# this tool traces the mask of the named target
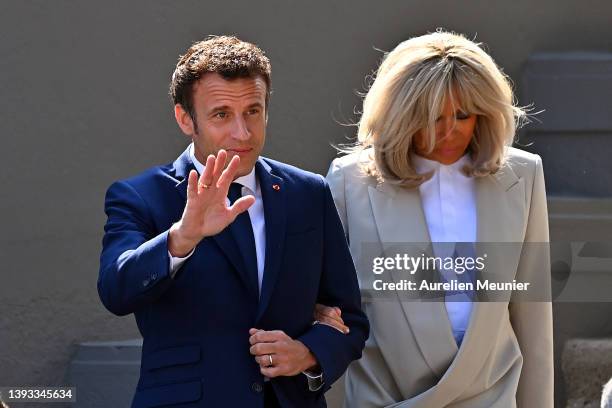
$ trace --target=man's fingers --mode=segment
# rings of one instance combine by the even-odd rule
[[[221,174],[224,168],[225,168],[227,157],[227,153],[224,149],[220,149],[217,155],[213,173],[212,174],[212,182],[216,182]]]
[[[273,365],[277,365],[278,361],[278,359],[277,355],[271,354],[266,354],[264,355],[259,355],[255,356],[255,360],[261,368],[262,367],[271,367],[270,360],[270,355],[272,358]]]
[[[198,175],[196,170],[191,170],[188,176],[188,181],[187,192],[188,198],[193,197],[197,194],[198,190]]]
[[[216,160],[215,156],[211,155],[207,157],[206,164],[204,170],[199,179],[198,188],[198,192],[202,193],[201,192],[206,189],[206,186],[210,187],[214,181],[212,176]]]
[[[254,345],[258,343],[268,343],[283,340],[285,340],[289,337],[282,331],[277,330],[273,331],[267,331],[261,330],[252,334],[249,339],[250,345]]]
[[[217,188],[221,189],[225,191],[229,190],[229,186],[234,179],[235,174],[239,166],[240,162],[240,157],[237,155],[233,156],[228,165],[222,172],[219,178],[216,183]]]
[[[232,215],[232,219],[235,219],[238,215],[247,210],[250,206],[254,204],[255,200],[255,197],[251,195],[247,195],[235,201],[233,205],[229,209]]]
[[[275,354],[278,350],[278,342],[271,342],[273,343],[265,342],[261,342],[263,343],[258,343],[251,346],[249,350],[251,354],[255,356],[259,356],[269,354]]]
[[[282,375],[282,369],[279,367],[273,366],[271,367],[261,367],[260,370],[261,374],[269,378],[273,378]]]

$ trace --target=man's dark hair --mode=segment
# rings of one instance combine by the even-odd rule
[[[261,49],[255,45],[241,40],[233,36],[211,36],[205,40],[194,43],[185,54],[180,57],[172,77],[170,88],[170,94],[175,105],[179,103],[195,122],[195,113],[193,105],[193,92],[194,84],[207,73],[217,73],[226,79],[262,77],[266,84],[266,109],[268,104],[271,84],[271,66],[269,60]]]

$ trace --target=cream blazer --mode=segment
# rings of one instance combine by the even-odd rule
[[[371,332],[361,359],[352,363],[346,374],[346,407],[459,408],[496,407],[553,408],[553,348],[552,307],[550,302],[474,302],[468,329],[460,348],[456,345],[443,302],[400,301],[398,296],[394,301],[370,301],[363,304],[371,325]],[[361,173],[359,163],[369,151],[344,156],[333,161],[327,177],[357,268],[360,285],[372,276],[372,270],[361,266],[359,260],[364,243],[378,242],[384,254],[386,243],[401,242],[430,242],[418,188],[409,190],[382,183]],[[496,174],[476,179],[478,242],[549,242],[548,219],[542,163],[539,156],[509,147],[506,163]],[[550,286],[550,259],[548,251],[528,255],[516,250],[494,267],[510,278],[525,280],[536,279]]]

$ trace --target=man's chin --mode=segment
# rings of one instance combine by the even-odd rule
[[[236,173],[236,178],[248,175],[253,169],[255,164],[255,160],[251,161],[248,162],[250,163],[244,163],[242,161]]]
[[[245,155],[235,153],[228,151],[228,163],[234,156],[238,155],[240,158],[240,164],[236,173],[236,177],[240,177],[244,176],[248,174],[252,171],[259,156],[252,151]]]

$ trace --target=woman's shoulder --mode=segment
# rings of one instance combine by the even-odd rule
[[[327,179],[333,189],[337,189],[341,187],[344,189],[349,189],[353,190],[357,188],[362,188],[376,184],[376,179],[372,176],[367,174],[366,168],[368,163],[372,161],[371,157],[372,149],[366,149],[353,152],[337,158],[332,161],[327,175]]]
[[[535,174],[537,167],[542,166],[540,156],[514,147],[508,147],[505,156],[505,164],[520,177],[526,177]]]
[[[373,150],[370,148],[366,149],[360,150],[335,158],[332,162],[330,168],[330,172],[339,170],[346,174],[363,174],[363,167],[373,159]]]

